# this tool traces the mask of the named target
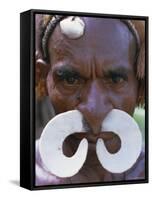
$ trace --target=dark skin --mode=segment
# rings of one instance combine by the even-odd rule
[[[106,115],[114,108],[122,110],[132,115],[137,102],[138,88],[138,82],[135,75],[135,65],[136,43],[134,37],[126,25],[119,20],[115,19],[105,19],[83,18],[86,26],[84,35],[78,39],[75,40],[69,39],[61,33],[59,25],[57,26],[48,42],[49,55],[51,62],[48,64],[40,62],[42,66],[50,70],[47,74],[47,86],[48,94],[57,114],[70,110],[77,109],[83,114],[84,120],[88,131],[84,134],[76,134],[72,137],[66,140],[64,146],[64,151],[66,155],[70,156],[75,152],[80,141],[85,136],[89,142],[89,149],[87,159],[84,165],[78,174],[64,181],[67,183],[71,181],[74,183],[76,182],[103,181],[108,174],[107,170],[104,170],[98,161],[96,154],[96,141],[99,137],[103,138],[109,151],[115,153],[120,147],[120,141],[113,133],[101,133],[102,122]]]

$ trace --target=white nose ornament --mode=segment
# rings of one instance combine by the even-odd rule
[[[70,39],[77,39],[83,35],[84,33],[85,25],[81,18],[79,17],[77,17],[71,16],[61,21],[60,24],[61,32]]]
[[[138,126],[134,119],[129,115],[125,112],[121,111],[122,110],[113,109],[106,117],[103,122],[102,125],[102,131],[109,132],[107,131],[113,132],[118,135],[121,141],[121,147],[119,151],[117,153],[113,154],[109,153],[106,148],[102,139],[98,139],[97,143],[96,148],[97,155],[100,162],[105,169],[113,173],[121,173],[129,169],[134,165],[138,158],[141,152],[142,146],[142,136]]]
[[[46,169],[56,176],[64,178],[65,177],[70,177],[74,175],[79,172],[84,163],[85,162],[88,150],[88,143],[86,139],[81,140],[81,141],[77,150],[75,154],[71,157],[66,157],[63,153],[63,143],[66,137],[76,132],[81,132],[85,130],[83,130],[82,115],[79,111],[75,110],[73,111],[69,111],[58,115],[48,122],[42,133],[41,137],[39,141],[39,150],[41,158]]]
[[[83,123],[83,117],[81,113],[77,110],[73,110],[60,114],[56,116],[51,120],[47,124],[43,131],[39,141],[39,150],[42,161],[46,170],[59,177],[70,177],[78,173],[82,167],[86,159],[87,154],[88,150],[88,142],[84,137],[81,141],[75,154],[71,157],[66,157],[63,153],[63,143],[66,137],[76,132],[84,132]],[[121,148],[117,153],[113,154],[109,153],[106,148],[102,139],[98,139],[96,146],[96,150],[99,161],[104,168],[109,171],[113,173],[121,173],[127,170],[133,166],[137,160],[140,154],[142,147],[142,136],[137,124],[133,118],[125,112],[121,111],[122,110],[113,109],[106,117],[103,122],[101,131],[108,132],[113,132],[118,135],[121,141]]]

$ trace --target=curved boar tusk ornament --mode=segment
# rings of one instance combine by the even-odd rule
[[[39,141],[39,150],[41,158],[46,169],[47,170],[53,174],[59,177],[70,177],[74,175],[78,172],[85,162],[88,150],[88,143],[86,139],[82,139],[76,152],[72,157],[66,157],[63,153],[62,146],[64,141],[66,137],[76,132],[80,132],[83,131],[82,115],[79,111],[75,110],[74,111],[70,111],[63,113],[60,114],[56,116],[50,121],[48,123],[44,129],[42,133],[41,137]]]
[[[119,151],[117,153],[113,154],[109,153],[106,148],[102,139],[98,139],[96,149],[97,155],[100,162],[104,168],[113,173],[121,173],[127,170],[133,166],[137,160],[141,152],[142,146],[142,138],[141,133],[137,124],[133,118],[125,112],[121,111],[122,110],[113,109],[106,117],[103,122],[102,127],[102,131],[111,131],[113,132],[119,136],[121,141],[121,147]]]
[[[61,32],[65,35],[70,39],[77,39],[83,35],[84,34],[85,24],[81,18],[79,17],[78,17],[71,16],[61,21],[60,24]]]

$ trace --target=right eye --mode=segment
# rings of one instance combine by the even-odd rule
[[[62,70],[60,69],[56,71],[56,74],[57,80],[61,82],[62,85],[63,83],[63,86],[70,86],[68,87],[76,86],[81,84],[83,80],[77,72],[70,70],[64,70],[66,69]]]
[[[70,76],[72,77],[67,77],[63,79],[64,84],[71,86],[78,84],[79,84],[79,79],[75,77],[74,77]]]

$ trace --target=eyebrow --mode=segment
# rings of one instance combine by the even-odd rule
[[[111,77],[115,75],[120,76],[121,76],[125,79],[127,80],[128,78],[128,76],[131,72],[131,70],[125,67],[121,66],[114,66],[116,67],[112,67],[104,70],[104,72],[103,72],[106,77]]]
[[[64,79],[68,77],[71,77],[87,79],[85,76],[84,76],[79,72],[78,71],[75,67],[69,64],[64,63],[66,64],[61,63],[63,64],[59,64],[55,66],[52,72],[53,72],[53,74],[57,75],[60,79]],[[128,76],[131,72],[131,69],[129,69],[125,66],[108,66],[107,68],[103,69],[103,75],[108,78],[110,78],[114,76],[119,76],[123,78],[127,81],[128,80]]]

